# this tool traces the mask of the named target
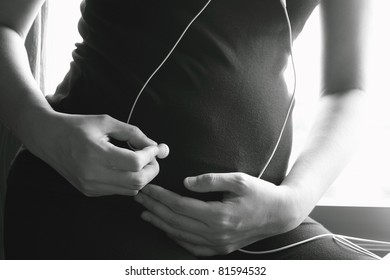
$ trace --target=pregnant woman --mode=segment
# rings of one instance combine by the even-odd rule
[[[8,259],[185,259],[208,258],[323,259],[364,259],[368,257],[338,243],[328,236],[303,245],[271,254],[254,255],[246,253],[277,248],[329,232],[307,216],[322,195],[341,171],[352,150],[363,92],[361,59],[365,0],[324,0],[321,4],[324,26],[324,83],[318,115],[305,147],[290,171],[286,175],[292,143],[291,108],[294,100],[287,89],[283,74],[290,57],[290,41],[298,36],[319,0],[292,0],[287,3],[277,0],[167,0],[134,1],[130,0],[84,0],[81,5],[80,33],[83,39],[74,51],[70,70],[53,96],[45,98],[30,73],[23,41],[44,0],[2,0],[0,4],[0,105],[1,119],[23,143],[9,174],[5,223],[5,254]]]

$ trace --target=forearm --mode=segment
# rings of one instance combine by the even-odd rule
[[[5,26],[0,25],[0,114],[0,118],[4,125],[8,127],[21,141],[25,140],[31,131],[35,126],[42,125],[41,121],[43,115],[53,111],[49,105],[31,73],[26,51],[24,47],[24,40],[17,32]]]
[[[351,90],[344,92],[325,96],[321,98],[318,116],[315,121],[303,150],[298,157],[282,184],[292,189],[295,194],[294,197],[298,200],[293,203],[298,213],[303,217],[308,215],[321,197],[341,172],[347,163],[356,146],[361,124],[363,92],[358,90]]]

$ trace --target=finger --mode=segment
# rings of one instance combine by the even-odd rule
[[[140,192],[135,198],[136,201],[140,203],[151,213],[158,217],[162,221],[174,229],[192,233],[202,237],[202,244],[210,244],[204,236],[209,230],[208,226],[202,222],[176,213],[163,204],[160,203],[147,195]]]
[[[189,190],[202,193],[205,192],[232,192],[237,194],[241,194],[245,191],[245,187],[249,184],[251,180],[249,175],[242,173],[208,173],[198,176],[185,178],[184,184]]]
[[[138,159],[138,163],[140,167],[143,166],[141,167],[145,166],[151,162],[157,157],[163,153],[166,153],[165,148],[166,147],[162,146],[158,145],[160,146],[149,146],[142,149],[134,152],[136,156]]]
[[[106,122],[106,132],[109,136],[118,140],[128,142],[134,147],[138,149],[141,149],[148,146],[155,146],[158,144],[146,136],[138,127],[122,122],[110,117],[105,120]]]
[[[112,195],[134,196],[138,194],[139,190],[135,190],[127,188],[120,187],[106,184],[93,183],[84,184],[82,188],[78,188],[83,194],[89,197],[96,197]]]
[[[184,215],[198,220],[208,224],[213,222],[213,216],[220,214],[222,210],[220,202],[205,202],[197,199],[181,196],[173,192],[156,185],[150,184],[143,188],[142,192],[153,198],[155,200],[163,204],[169,208],[176,213]]]
[[[161,159],[166,158],[169,154],[170,151],[168,146],[166,144],[162,143],[158,145],[159,151],[157,157]],[[129,147],[132,151],[136,151],[138,150],[129,143],[127,143]]]
[[[92,180],[93,182],[102,183],[115,186],[133,190],[140,190],[157,176],[159,172],[159,166],[158,162],[154,159],[147,165],[143,169],[138,172],[125,171],[121,170],[117,170],[109,168],[104,167],[96,173],[95,177]]]
[[[160,149],[156,146],[148,146],[140,150],[134,151],[118,147],[108,142],[108,146],[106,150],[107,166],[111,168],[116,169],[128,171],[135,171],[133,172],[139,171],[155,159],[156,156],[160,153]]]
[[[195,234],[181,230],[179,230],[171,226],[158,216],[153,213],[149,212],[143,212],[141,216],[142,219],[152,224],[156,227],[168,234],[169,236],[173,236],[175,238],[196,244],[208,244],[208,242],[203,238]]]

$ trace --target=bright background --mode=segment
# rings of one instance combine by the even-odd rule
[[[365,133],[362,139],[356,139],[361,142],[360,147],[353,159],[342,174],[332,186],[320,202],[321,205],[378,206],[390,206],[390,184],[387,176],[390,172],[390,108],[390,94],[388,90],[390,57],[390,38],[385,34],[389,34],[390,20],[388,13],[390,9],[390,1],[384,0],[370,0],[371,9],[367,11],[370,15],[369,35],[367,39],[368,95],[367,104],[368,116],[364,126]],[[303,32],[294,44],[294,54],[298,77],[296,105],[294,111],[294,124],[295,128],[294,145],[292,158],[295,157],[303,143],[314,115],[319,94],[321,41],[319,13],[317,8],[307,23]],[[79,8],[80,0],[69,0],[65,1],[50,1],[48,36],[48,69],[46,93],[51,94],[67,72],[71,58],[71,52],[74,48],[74,43],[81,40],[77,32],[77,22],[80,15]]]

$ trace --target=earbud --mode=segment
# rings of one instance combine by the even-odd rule
[[[168,146],[165,144],[159,144],[158,147],[160,151],[158,155],[156,156],[160,159],[163,159],[167,157],[168,156],[170,151]]]
[[[283,8],[287,8],[287,5],[286,0],[280,0],[280,2],[283,7]]]

